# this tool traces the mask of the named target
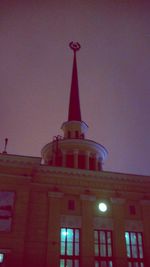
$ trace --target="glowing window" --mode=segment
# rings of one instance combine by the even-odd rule
[[[126,249],[127,253],[128,263],[128,267],[135,267],[133,266],[140,267],[144,267],[144,263],[143,248],[143,240],[142,233],[138,232],[125,232]]]
[[[0,253],[0,263],[3,263],[4,259],[4,253]]]
[[[113,258],[112,243],[112,232],[108,230],[94,230],[94,241],[95,259],[95,267],[102,267],[100,266],[107,267],[113,267],[113,263],[112,256]]]
[[[79,263],[80,245],[80,230],[76,228],[61,228],[60,240],[61,244],[60,259],[60,267],[67,267],[65,266],[72,267],[79,267]]]

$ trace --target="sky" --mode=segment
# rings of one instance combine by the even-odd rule
[[[82,119],[90,126],[86,138],[93,140],[105,146],[108,151],[108,157],[104,164],[104,170],[116,172],[150,175],[150,54],[150,0],[78,0],[74,1],[66,0],[0,0],[0,152],[4,151],[4,138],[8,138],[7,152],[11,154],[34,156],[39,157],[43,146],[52,140],[58,134],[62,135],[61,126],[63,122],[67,120],[73,58],[73,54],[69,47],[69,42],[73,41],[81,43],[81,48],[77,55],[78,73]]]

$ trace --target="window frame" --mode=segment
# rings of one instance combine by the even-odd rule
[[[61,265],[61,261],[64,261],[64,266],[67,266],[67,261],[72,261],[72,267],[80,266],[80,250],[81,242],[81,235],[80,231],[81,232],[79,228],[65,227],[61,227],[60,232],[60,267]],[[63,241],[61,235],[63,230],[65,230],[67,234],[68,229],[69,230],[72,230],[73,236],[72,240],[70,241],[68,240],[67,235],[66,236]],[[71,255],[68,253],[69,249],[68,251],[69,246],[68,245],[70,243],[72,248],[72,252]],[[62,250],[64,247],[64,254],[62,254]],[[78,238],[76,241],[77,235],[76,237],[77,233],[78,233]],[[79,263],[76,265],[77,261]],[[77,252],[78,250],[78,254]]]
[[[0,203],[0,211],[2,212],[2,215],[0,215],[0,220],[1,222],[5,220],[5,225],[7,220],[8,222],[8,229],[1,229],[1,225],[0,228],[0,233],[3,232],[11,232],[12,230],[14,216],[14,212],[16,201],[16,193],[15,191],[5,190],[0,190],[0,194],[5,193],[11,193],[12,195],[12,202],[13,203],[7,203],[7,202],[11,202],[6,199],[8,201],[6,201],[7,204],[6,204],[1,205]],[[7,218],[2,218],[3,216],[5,217],[5,212]],[[1,202],[2,197],[1,199],[0,197],[0,202]],[[10,222],[9,224],[9,220],[10,218]]]
[[[126,252],[128,263],[128,267],[134,267],[136,263],[138,267],[144,267],[144,253],[143,238],[143,234],[142,232],[132,231],[125,231],[125,238]],[[132,236],[133,234],[136,238],[134,242],[132,240]],[[129,242],[127,242],[127,239],[126,234],[128,234],[129,240]],[[135,256],[134,254],[136,251],[137,255]],[[141,241],[138,240],[141,239]],[[140,255],[141,254],[143,255]]]
[[[106,267],[114,266],[113,253],[113,241],[112,230],[102,229],[94,229],[94,253],[95,263],[95,267],[100,267],[102,266],[101,263],[105,262]],[[100,237],[102,232],[104,234],[104,238],[105,242],[102,242],[101,237]],[[102,255],[102,246],[105,252],[104,255]],[[110,236],[110,242],[108,242],[108,233]],[[97,246],[98,255],[96,255],[96,244]],[[95,234],[97,231],[97,241],[95,238]],[[109,255],[110,254],[112,255]]]

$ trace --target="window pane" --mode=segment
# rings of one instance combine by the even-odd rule
[[[132,267],[132,266],[131,262],[128,262],[128,267]]]
[[[137,240],[136,235],[135,233],[131,233],[131,244],[133,245],[137,244]]]
[[[138,255],[137,252],[138,254],[137,250],[137,246],[132,246],[132,256],[133,258],[137,258],[138,256]]]
[[[129,257],[131,257],[131,253],[130,246],[128,245],[126,246],[127,250],[127,257],[131,258]]]
[[[73,244],[71,242],[67,242],[67,255],[73,255]]]
[[[76,256],[79,255],[79,243],[75,243],[75,254]]]
[[[65,241],[67,234],[67,232],[66,228],[62,228],[61,231],[61,241]]]
[[[107,243],[110,244],[111,244],[111,233],[109,232],[107,232]]]
[[[98,242],[98,231],[94,231],[94,238],[95,242]]]
[[[125,236],[126,244],[129,244],[129,233],[127,232],[126,231]]]
[[[64,260],[62,258],[60,261],[60,267],[65,267],[64,262]]]
[[[79,260],[75,260],[75,267],[79,267]]]
[[[106,261],[101,261],[101,267],[107,267]]]
[[[98,246],[99,245],[95,244],[95,256],[98,256],[99,255],[99,251]]]
[[[67,241],[73,241],[73,229],[67,229]]]
[[[142,246],[139,246],[139,254],[140,258],[143,258],[143,250]]]
[[[70,260],[67,260],[67,267],[72,267],[73,265],[72,260],[68,259]]]
[[[138,241],[139,245],[142,245],[142,237],[141,233],[138,233]]]
[[[99,265],[98,261],[95,261],[95,267],[99,267]]]
[[[61,242],[61,255],[65,255],[65,243],[63,242]]]
[[[105,234],[105,232],[104,231],[100,231],[100,243],[106,243]]]
[[[101,245],[100,248],[100,255],[104,257],[106,257],[106,245]]]
[[[75,231],[75,241],[78,241],[79,243],[79,230],[77,228]]]
[[[109,257],[112,256],[112,250],[111,245],[108,245],[108,255]]]
[[[109,267],[113,267],[112,261],[109,261],[108,267],[109,265]]]

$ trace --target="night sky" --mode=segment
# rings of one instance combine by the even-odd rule
[[[86,137],[95,141],[105,146],[110,154],[104,165],[104,170],[110,171],[150,175],[150,0],[145,0],[108,0],[78,0],[74,1],[68,0],[29,0],[0,0],[0,123],[0,149],[2,153],[5,138],[9,138],[7,152],[11,154],[23,155],[40,156],[40,151],[45,144],[52,140],[55,135],[62,134],[60,128],[62,123],[67,120],[72,67],[73,54],[68,45],[70,41],[80,42],[82,48],[77,54],[79,84],[82,119],[90,126]]]

